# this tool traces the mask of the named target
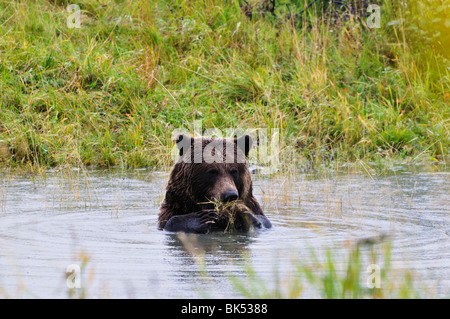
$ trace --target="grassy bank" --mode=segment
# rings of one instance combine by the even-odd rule
[[[202,1],[58,0],[0,1],[0,165],[35,167],[61,166],[142,167],[170,164],[171,132],[182,126],[192,131],[194,120],[202,120],[203,128],[280,128],[281,161],[314,162],[345,162],[359,160],[370,161],[386,158],[403,158],[408,160],[439,159],[448,152],[448,131],[450,66],[447,47],[445,9],[433,11],[413,2],[407,10],[395,1],[381,2],[381,28],[369,29],[364,21],[331,7],[328,12],[338,12],[337,16],[322,13],[318,3],[305,10],[303,1],[278,1],[273,13],[250,0],[251,8],[237,1],[206,0]],[[67,24],[70,14],[65,7],[75,1],[81,8],[81,28],[69,28]],[[431,18],[440,20],[430,25]]]

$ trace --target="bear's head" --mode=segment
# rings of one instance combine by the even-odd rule
[[[177,207],[180,214],[191,212],[199,209],[214,208],[214,203],[240,200],[244,202],[250,201],[252,194],[252,184],[247,162],[248,154],[252,145],[252,139],[248,134],[239,138],[229,139],[199,137],[195,138],[181,134],[177,136],[176,141],[180,156],[172,171],[166,196],[178,196],[178,198],[166,198],[166,201],[181,203],[183,207]]]

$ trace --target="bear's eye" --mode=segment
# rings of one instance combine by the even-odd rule
[[[219,174],[219,171],[216,169],[212,168],[207,170],[207,174],[212,175],[210,176],[215,176]]]
[[[238,176],[239,174],[239,172],[237,168],[232,168],[230,172],[233,176]]]

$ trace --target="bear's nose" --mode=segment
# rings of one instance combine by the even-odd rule
[[[227,202],[236,201],[238,198],[238,193],[236,191],[232,190],[233,191],[227,191],[223,193],[221,197],[223,202]]]

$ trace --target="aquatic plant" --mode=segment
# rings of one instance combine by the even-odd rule
[[[211,200],[211,201],[199,203],[200,204],[209,205],[213,206],[213,210],[216,214],[216,220],[206,222],[211,224],[212,229],[223,230],[224,233],[233,232],[246,232],[250,230],[253,226],[253,221],[254,217],[252,217],[253,214],[250,209],[246,206],[244,202],[239,200],[238,201],[224,202],[217,201]]]

